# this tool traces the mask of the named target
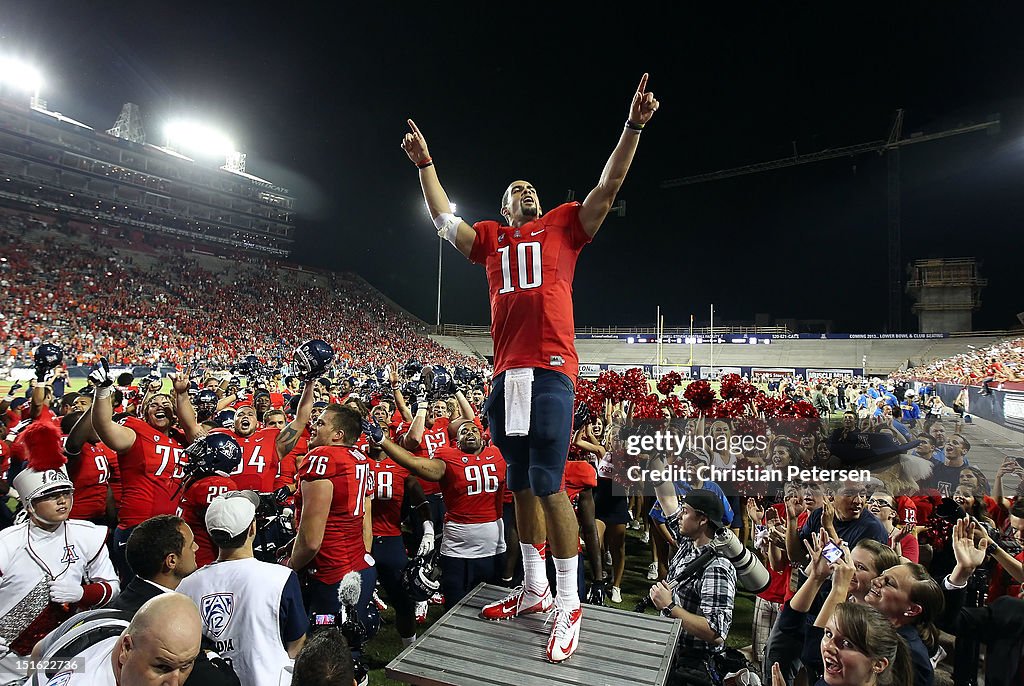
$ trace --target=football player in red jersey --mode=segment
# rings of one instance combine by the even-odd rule
[[[116,453],[121,474],[123,493],[118,519],[118,526],[113,535],[114,544],[111,558],[123,579],[131,579],[131,572],[124,557],[124,547],[133,528],[150,517],[163,514],[175,514],[177,510],[176,494],[178,481],[182,475],[183,436],[176,426],[177,419],[171,398],[165,394],[153,394],[142,408],[142,418],[126,417],[119,422],[113,422],[111,398],[115,389],[106,358],[101,358],[89,376],[95,388],[92,419],[95,430],[102,442]]]
[[[218,558],[218,548],[214,544],[207,529],[205,518],[208,507],[216,498],[226,493],[240,490],[234,480],[229,476],[242,461],[242,449],[229,433],[201,436],[186,448],[187,463],[184,469],[186,473],[179,487],[183,493],[177,515],[184,520],[194,534],[195,560],[198,567],[206,566]]]
[[[540,551],[546,538],[551,542],[560,588],[568,588],[577,580],[577,523],[561,483],[572,428],[573,388],[578,371],[572,303],[572,283],[578,254],[597,232],[611,208],[633,158],[641,131],[659,106],[657,100],[646,89],[648,74],[644,74],[631,102],[625,126],[597,184],[582,203],[566,203],[543,215],[535,188],[527,181],[513,181],[502,196],[501,212],[507,224],[490,221],[470,225],[452,213],[450,201],[440,183],[425,139],[413,120],[401,146],[418,169],[423,196],[438,232],[471,261],[484,265],[489,285],[495,361],[493,387],[486,406],[492,438],[508,462],[509,487],[514,490],[525,575],[523,588],[481,612],[486,619],[501,619],[528,612],[545,611],[552,603]],[[559,594],[547,655],[554,663],[565,659],[576,650],[582,614],[577,594]]]
[[[501,556],[505,551],[502,505],[505,487],[506,465],[499,450],[493,446],[484,446],[479,427],[471,420],[458,420],[450,428],[454,435],[455,447],[445,447],[438,450],[432,459],[417,457],[385,437],[380,427],[367,424],[365,431],[372,441],[379,442],[385,453],[397,463],[422,479],[439,482],[447,505],[440,553],[441,581],[446,607],[452,607],[480,582],[493,582],[500,577]]]
[[[353,447],[361,432],[362,418],[355,409],[330,403],[311,424],[310,450],[298,473],[299,490],[296,498],[298,528],[289,564],[294,570],[307,572],[306,607],[313,614],[336,614],[340,612],[339,585],[348,572],[357,572],[361,582],[356,611],[362,623],[369,625],[369,607],[377,575],[370,552],[372,539],[371,498],[374,490],[371,466],[367,456]]]
[[[419,481],[406,469],[384,454],[380,447],[369,444],[367,453],[371,460],[375,488],[372,512],[372,531],[373,537],[371,553],[375,561],[379,582],[396,612],[396,627],[405,648],[416,641],[416,622],[413,603],[402,585],[402,574],[408,562],[401,526],[403,504],[407,499],[411,509],[421,521],[429,517],[429,510]],[[424,555],[433,550],[434,542],[432,529],[423,536],[416,555]],[[382,405],[376,405],[371,415],[379,426],[383,426],[387,433],[387,414],[375,411]],[[381,416],[386,422],[380,425]]]
[[[91,406],[85,413],[76,411],[64,416],[61,421],[61,432],[67,434],[64,447],[69,475],[75,486],[75,498],[70,517],[89,521],[102,526],[108,526],[116,522],[116,508],[121,494],[115,492],[115,488],[120,489],[117,458],[116,454],[101,442],[92,425]]]
[[[243,451],[243,458],[230,476],[239,489],[267,493],[275,491],[275,481],[279,475],[281,459],[294,448],[299,434],[310,417],[313,397],[310,383],[300,397],[296,412],[296,431],[259,426],[256,409],[251,405],[242,405],[236,411],[232,429],[214,428],[210,433],[226,433],[232,436]],[[170,375],[175,393],[175,405],[187,440],[192,441],[204,433],[204,428],[196,422],[197,418],[188,395],[189,381],[187,375]]]

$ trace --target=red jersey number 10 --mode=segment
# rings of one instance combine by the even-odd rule
[[[502,287],[498,294],[504,294],[520,290],[532,289],[541,286],[542,280],[541,243],[537,242],[524,242],[515,246],[517,254],[517,280],[518,286],[513,286],[510,253],[513,246],[504,246],[497,249],[501,257],[502,277]]]

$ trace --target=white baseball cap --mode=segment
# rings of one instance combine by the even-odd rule
[[[205,518],[206,527],[209,532],[222,531],[232,538],[238,536],[246,531],[255,519],[256,511],[260,502],[258,494],[251,490],[241,490],[227,493],[216,498],[208,507]]]

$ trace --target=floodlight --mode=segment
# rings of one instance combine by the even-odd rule
[[[40,74],[34,67],[20,61],[4,57],[0,62],[0,83],[16,89],[34,93],[39,91],[42,81]]]
[[[190,121],[173,121],[166,125],[165,130],[168,146],[174,148],[181,147],[215,156],[226,156],[236,151],[233,143],[222,133],[212,128]]]
[[[451,201],[450,206],[450,211],[453,215],[457,212],[457,203]]]

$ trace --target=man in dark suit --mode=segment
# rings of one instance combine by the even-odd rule
[[[136,527],[126,543],[126,558],[135,575],[109,607],[126,611],[132,615],[148,600],[160,594],[175,591],[181,580],[197,569],[195,553],[197,548],[191,528],[179,517],[171,515],[160,515],[147,520]]]

